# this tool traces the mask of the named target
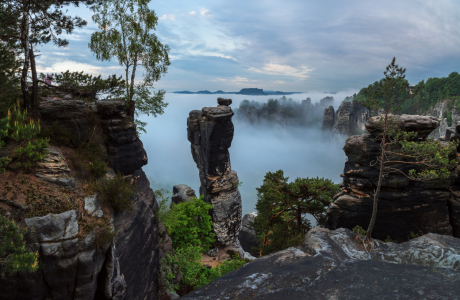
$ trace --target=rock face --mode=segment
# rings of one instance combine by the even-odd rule
[[[389,243],[376,243],[374,252],[364,252],[357,243],[355,234],[347,229],[328,230],[315,228],[308,233],[303,244],[296,248],[289,248],[250,262],[238,269],[219,278],[207,285],[198,289],[183,297],[183,299],[203,300],[208,299],[265,299],[269,300],[286,299],[309,299],[370,299],[378,295],[378,299],[457,299],[460,292],[460,239],[434,234],[428,234],[401,244]]]
[[[333,106],[329,106],[329,107],[324,109],[324,115],[321,129],[324,131],[331,131],[333,127],[334,123],[334,110]]]
[[[179,184],[174,186],[173,187],[173,195],[171,201],[171,203],[177,204],[182,202],[186,202],[192,198],[196,198],[195,191],[188,186],[184,184]]]
[[[338,134],[348,135],[349,136],[363,133],[365,130],[364,123],[372,116],[371,112],[358,101],[356,100],[350,102],[344,101],[337,110],[333,119],[332,132]],[[325,110],[323,120],[323,125],[326,120],[326,122],[330,122],[330,116],[331,112],[329,107],[328,111]],[[333,114],[333,108],[332,111]]]
[[[443,136],[446,130],[449,125],[446,117],[445,116],[449,113],[451,113],[452,118],[451,122],[453,127],[459,120],[460,122],[460,117],[459,113],[456,108],[452,107],[449,109],[450,105],[449,100],[438,101],[435,106],[429,108],[426,114],[427,116],[431,116],[442,120],[439,127],[433,131],[430,135],[433,139],[437,139]]]
[[[43,101],[40,105],[40,114],[43,125],[48,126],[52,125],[53,123],[57,121],[59,126],[63,127],[70,135],[73,146],[77,146],[82,142],[88,141],[92,129],[89,122],[89,116],[87,107],[85,101],[75,100],[54,100],[50,101]]]
[[[24,219],[29,231],[26,238],[27,244],[31,251],[39,251],[41,267],[36,273],[21,273],[13,277],[0,278],[0,299],[4,300],[35,299],[39,300],[50,299],[73,299],[77,300],[104,299],[157,299],[158,245],[158,237],[153,210],[156,204],[156,200],[144,172],[140,170],[135,172],[138,188],[133,211],[115,215],[113,219],[113,224],[118,233],[113,241],[100,244],[94,230],[84,236],[79,236],[78,212],[74,210],[67,211],[60,214],[49,214],[45,216]],[[98,212],[94,207],[93,212]]]
[[[399,172],[391,173],[383,179],[381,192],[379,198],[377,218],[373,233],[373,237],[384,240],[388,237],[399,242],[407,240],[411,233],[419,234],[434,233],[449,235],[453,235],[452,220],[448,205],[453,203],[450,190],[457,176],[455,168],[448,180],[436,179],[421,181],[412,181]],[[344,228],[352,229],[357,225],[367,229],[371,217],[373,202],[373,195],[377,185],[379,176],[379,165],[371,166],[371,162],[376,160],[380,152],[380,145],[379,136],[381,135],[379,117],[373,117],[365,124],[370,134],[365,134],[348,138],[343,149],[348,158],[345,164],[342,191],[334,197],[334,203],[329,207],[325,227],[331,229]],[[404,130],[419,132],[418,138],[423,140],[440,121],[432,117],[403,115],[396,117],[395,124]],[[401,164],[397,164],[391,167],[407,172],[414,167]]]
[[[239,234],[238,238],[242,249],[247,252],[256,257],[259,255],[257,251],[252,249],[254,247],[258,247],[258,243],[255,231],[251,223],[254,222],[255,218],[258,214],[256,212],[252,212],[244,215],[242,223],[242,228]]]
[[[97,102],[97,108],[102,124],[104,134],[107,138],[107,147],[108,155],[107,160],[110,167],[116,172],[120,172],[126,175],[132,174],[143,166],[148,163],[147,155],[141,141],[138,137],[136,131],[136,127],[128,118],[126,114],[126,106],[123,100],[109,99],[111,100],[101,100]]]
[[[79,228],[77,211],[71,210],[60,214],[49,214],[45,216],[25,219],[25,222],[29,229],[29,233],[27,237],[28,244],[32,251],[38,251],[40,255],[40,260],[43,267],[35,273],[22,273],[13,278],[0,279],[0,299],[44,299],[48,296],[54,299],[93,299],[97,288],[97,278],[104,264],[105,254],[110,244],[95,246],[96,235],[93,231],[84,238],[79,238],[78,233]]]
[[[115,247],[114,254],[119,265],[119,273],[122,274],[126,283],[125,299],[142,299],[144,300],[157,299],[158,288],[157,286],[159,259],[159,244],[154,212],[157,206],[155,195],[145,174],[142,170],[138,170],[133,174],[136,177],[138,189],[135,203],[132,211],[118,214],[114,216],[113,224],[118,231],[113,243]]]
[[[205,201],[213,205],[212,215],[213,225],[213,230],[216,234],[217,243],[221,245],[231,245],[237,240],[238,234],[241,228],[241,220],[242,210],[241,197],[237,187],[239,180],[236,172],[231,170],[230,157],[228,148],[230,148],[233,137],[234,129],[231,119],[233,113],[230,106],[220,105],[217,107],[204,107],[201,111],[197,110],[191,111],[187,120],[187,127],[188,139],[191,143],[191,150],[193,158],[199,170],[201,186],[200,187],[200,195],[204,195]]]
[[[35,171],[35,175],[45,181],[51,182],[61,186],[72,188],[76,187],[76,180],[69,176],[70,170],[64,158],[60,149],[53,147],[49,147],[47,151],[48,152],[46,156],[43,160],[38,162]]]

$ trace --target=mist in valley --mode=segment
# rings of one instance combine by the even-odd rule
[[[345,158],[342,148],[346,137],[336,136],[332,138],[320,130],[318,124],[309,127],[291,126],[281,126],[263,123],[253,124],[239,120],[234,115],[233,120],[235,130],[232,145],[229,149],[232,169],[236,171],[242,184],[239,188],[241,193],[243,214],[254,211],[257,200],[257,193],[256,188],[261,186],[264,176],[269,171],[273,172],[282,169],[291,181],[298,177],[323,177],[328,178],[338,184],[341,180],[340,175],[343,171]],[[141,120],[149,123],[146,127],[147,133],[143,133],[140,137],[148,154],[149,164],[143,167],[150,181],[152,189],[164,189],[172,192],[173,186],[177,184],[185,184],[191,187],[198,194],[200,183],[198,170],[191,154],[190,143],[187,139],[187,119],[189,111],[217,105],[217,96],[233,99],[232,109],[235,110],[244,99],[265,103],[269,99],[279,99],[283,96],[210,95],[197,94],[185,95],[168,93],[165,97],[165,101],[169,103],[164,114],[157,117],[142,116]],[[334,108],[336,109],[347,96],[353,95],[356,91],[347,91],[334,94],[315,92],[302,94],[286,95],[298,103],[310,96],[313,104],[327,96],[334,96]]]

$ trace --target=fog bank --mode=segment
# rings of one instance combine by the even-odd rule
[[[345,138],[328,139],[317,129],[298,127],[265,126],[261,124],[255,126],[233,119],[235,130],[231,148],[229,149],[232,169],[236,171],[242,184],[239,189],[242,196],[243,214],[254,211],[257,200],[257,192],[255,188],[261,185],[265,174],[269,171],[273,172],[282,169],[286,175],[292,180],[298,177],[326,177],[337,183],[341,181],[340,175],[343,171],[345,158],[342,148],[344,144]],[[169,103],[164,114],[157,117],[142,116],[142,120],[148,122],[146,129],[148,133],[140,135],[149,158],[149,164],[143,168],[149,179],[154,190],[161,188],[171,191],[173,186],[177,184],[187,184],[198,193],[200,184],[198,170],[191,154],[190,143],[187,139],[187,119],[189,111],[217,105],[217,97],[227,97],[233,100],[232,108],[238,107],[240,102],[245,99],[265,102],[271,98],[281,98],[281,96],[208,95],[185,95],[168,93],[164,99]],[[334,96],[334,107],[337,108],[346,96],[351,96],[355,91],[336,93],[338,94],[314,93],[297,94],[286,96],[296,101],[300,101],[310,97],[314,103],[327,96]]]

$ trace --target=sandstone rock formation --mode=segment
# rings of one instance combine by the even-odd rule
[[[335,115],[333,106],[329,106],[329,107],[324,109],[324,114],[322,124],[322,128],[320,128],[324,131],[331,131],[333,127],[334,123],[334,119]]]
[[[429,108],[425,115],[430,116],[437,118],[441,120],[440,126],[429,135],[434,139],[438,139],[445,134],[446,130],[449,125],[446,117],[448,113],[451,113],[452,118],[451,122],[453,127],[459,120],[460,122],[460,117],[459,113],[455,107],[450,106],[450,100],[443,100],[438,102],[435,106]]]
[[[12,277],[0,278],[0,299],[10,300],[23,299],[77,299],[81,300],[100,299],[157,299],[157,282],[159,245],[154,212],[156,201],[147,179],[142,169],[134,172],[137,182],[137,191],[133,211],[113,215],[112,221],[115,229],[118,233],[113,241],[100,242],[94,230],[85,235],[79,235],[79,213],[75,210],[24,219],[29,231],[26,237],[27,244],[31,251],[39,251],[41,268],[36,272],[32,273],[22,272]],[[96,204],[92,209],[93,214],[98,211]]]
[[[148,163],[147,155],[143,146],[142,142],[138,137],[136,130],[136,126],[131,122],[126,114],[126,106],[124,100],[110,99],[108,100],[101,100],[97,102],[97,107],[99,115],[101,119],[104,134],[107,138],[108,164],[116,172],[120,172],[125,175],[132,174],[143,166]]]
[[[217,107],[204,107],[201,111],[197,110],[191,111],[187,120],[187,127],[188,139],[191,143],[191,150],[193,158],[199,170],[201,186],[200,187],[200,195],[204,195],[204,200],[213,205],[212,215],[213,229],[216,235],[217,243],[221,245],[231,245],[237,241],[238,234],[241,228],[241,218],[242,210],[241,197],[237,187],[239,180],[235,171],[231,170],[229,150],[233,137],[234,128],[231,119],[233,115],[232,109],[228,106],[220,105]]]
[[[173,185],[173,194],[171,199],[171,203],[177,204],[183,202],[185,202],[193,198],[196,198],[195,191],[188,186],[184,184]]]
[[[253,249],[253,247],[258,247],[258,242],[255,231],[251,223],[254,222],[255,218],[258,214],[256,212],[252,212],[244,215],[242,222],[242,228],[239,234],[238,238],[242,249],[247,252],[256,257],[260,256],[259,255],[258,251]]]
[[[457,177],[456,169],[452,169],[449,180],[437,179],[422,181],[412,181],[399,172],[393,172],[383,179],[382,188],[379,199],[377,218],[373,233],[373,237],[384,240],[388,237],[399,242],[407,240],[411,233],[422,235],[430,232],[435,233],[449,235],[453,234],[451,211],[449,211],[449,205],[454,205],[450,189]],[[375,161],[380,152],[381,124],[378,117],[373,117],[366,122],[366,127],[370,133],[348,138],[343,149],[348,158],[345,164],[342,191],[334,197],[334,203],[329,207],[325,226],[330,229],[343,228],[351,229],[358,225],[367,229],[372,212],[373,196],[379,177],[379,165],[371,166],[371,162]],[[439,120],[433,117],[406,115],[396,116],[395,126],[407,131],[414,131],[418,133],[418,139],[424,140],[431,131],[439,125]],[[396,164],[391,167],[407,172],[414,167],[401,164]]]
[[[88,141],[90,137],[92,129],[90,125],[88,109],[85,102],[80,100],[52,100],[40,102],[40,112],[42,124],[46,126],[50,126],[57,121],[59,126],[65,129],[70,135],[73,146],[77,146],[82,142]]]
[[[114,216],[113,223],[118,232],[113,242],[115,255],[119,265],[119,271],[123,276],[126,283],[125,299],[157,299],[158,288],[157,283],[159,268],[159,243],[154,211],[157,207],[157,204],[154,193],[146,176],[142,170],[137,170],[133,175],[136,179],[138,189],[132,212],[119,213]]]
[[[341,134],[349,136],[363,133],[365,130],[364,123],[372,116],[371,112],[358,101],[355,100],[351,102],[345,100],[339,107],[335,113],[333,119],[332,132],[337,134]],[[325,121],[330,123],[331,115],[335,112],[332,108],[332,114],[329,107],[328,110],[324,110],[323,125]],[[325,127],[323,130],[327,130]]]
[[[46,156],[43,160],[38,162],[35,171],[35,175],[45,181],[51,182],[64,187],[72,188],[76,187],[76,179],[69,176],[70,170],[64,158],[61,150],[57,148],[50,146],[47,150]]]
[[[374,252],[364,252],[357,243],[356,234],[347,229],[330,230],[316,228],[309,231],[303,243],[297,248],[292,247],[252,261],[238,269],[217,279],[209,284],[181,298],[198,300],[211,299],[291,299],[354,299],[371,299],[376,297],[382,299],[456,299],[460,291],[460,239],[434,234],[428,234],[401,244],[377,242]]]

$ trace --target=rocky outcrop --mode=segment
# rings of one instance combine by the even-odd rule
[[[372,113],[358,101],[356,100],[350,102],[344,101],[337,110],[333,118],[332,132],[338,134],[346,135],[349,136],[363,133],[365,129],[364,123],[372,116]],[[324,112],[323,122],[330,120],[330,116],[331,112],[329,107],[329,110]],[[332,111],[333,114],[333,108]]]
[[[322,124],[322,128],[320,128],[324,131],[331,131],[333,127],[334,123],[334,119],[335,115],[333,106],[329,106],[329,107],[324,109],[324,114]]]
[[[328,96],[324,98],[319,101],[319,105],[322,109],[323,108],[333,105],[334,101],[334,98],[332,96]]]
[[[106,252],[110,244],[95,246],[96,234],[93,232],[82,238],[78,236],[79,227],[77,211],[71,210],[60,214],[49,214],[45,216],[24,219],[29,231],[27,239],[31,251],[39,251],[41,267],[36,273],[21,273],[14,277],[8,277],[0,280],[0,299],[44,299],[48,296],[54,299],[93,299],[97,288],[97,278],[103,266]]]
[[[173,195],[171,199],[171,204],[178,204],[182,202],[186,202],[190,200],[191,199],[196,198],[195,191],[188,186],[184,184],[173,185]]]
[[[40,179],[45,181],[54,183],[60,186],[63,186],[69,188],[75,188],[77,184],[75,178],[70,176],[70,170],[64,158],[61,150],[57,148],[51,146],[47,149],[47,153],[44,159],[38,162],[35,171],[35,176],[39,177]]]
[[[125,175],[132,174],[143,166],[147,164],[147,155],[141,141],[138,137],[135,124],[130,120],[126,114],[126,106],[124,100],[110,99],[108,100],[101,100],[97,102],[97,108],[101,121],[104,134],[107,139],[107,147],[108,155],[107,160],[110,167],[116,172],[120,172]]]
[[[154,211],[157,205],[154,193],[150,187],[150,184],[145,174],[142,170],[137,170],[133,175],[136,179],[138,189],[132,212],[123,212],[114,216],[113,223],[118,232],[114,240],[116,259],[119,265],[120,274],[122,274],[126,283],[125,299],[143,299],[148,300],[157,298],[158,289],[157,285],[159,260],[159,243]]]
[[[377,217],[373,233],[373,237],[384,240],[388,237],[399,242],[407,240],[411,233],[422,235],[430,232],[447,235],[453,235],[453,230],[448,206],[451,198],[450,190],[457,176],[454,168],[449,179],[433,179],[422,181],[415,181],[411,180],[399,172],[391,172],[383,179],[381,192],[379,198]],[[373,163],[380,154],[381,124],[378,117],[373,117],[366,122],[366,127],[370,133],[348,138],[343,149],[348,158],[345,164],[342,191],[334,197],[334,202],[329,208],[327,212],[326,228],[332,229],[341,228],[353,228],[357,225],[367,229],[372,212],[373,196],[379,179],[379,165]],[[414,131],[418,133],[418,140],[424,140],[431,131],[439,125],[439,120],[433,117],[403,115],[395,117],[394,125],[406,131]],[[407,172],[415,166],[405,164],[395,163],[393,168]]]
[[[223,276],[183,297],[183,299],[203,300],[208,299],[306,299],[306,294],[311,299],[370,299],[378,295],[378,299],[457,299],[460,292],[460,239],[434,234],[428,234],[401,244],[375,242],[374,252],[364,252],[357,242],[356,234],[347,229],[330,230],[316,228],[309,231],[303,243],[298,248],[289,248],[255,260],[230,273]]]
[[[80,100],[64,100],[56,99],[58,100],[42,101],[39,108],[42,122],[43,125],[50,126],[55,122],[68,132],[73,146],[77,146],[82,142],[88,141],[90,137],[92,129],[90,125],[88,109],[86,103]]]
[[[216,235],[217,243],[221,245],[231,245],[237,240],[238,234],[241,228],[241,218],[242,210],[241,197],[237,187],[239,180],[235,171],[231,170],[229,150],[233,138],[234,128],[231,119],[233,115],[232,109],[228,106],[224,105],[219,105],[216,107],[204,107],[201,111],[197,110],[191,111],[187,120],[187,127],[188,139],[191,144],[191,148],[192,156],[199,170],[200,180],[201,184],[200,189],[200,195],[204,195],[204,200],[213,205],[213,209],[211,213],[213,224],[213,230]]]
[[[430,135],[431,138],[436,139],[440,138],[440,137],[444,136],[445,132],[449,125],[446,117],[450,112],[451,116],[451,125],[454,126],[460,119],[460,115],[456,108],[452,107],[451,100],[446,100],[438,101],[435,106],[429,108],[426,114],[427,116],[431,116],[442,120],[439,127],[433,131]]]
[[[93,230],[86,234],[79,234],[79,220],[81,216],[76,210],[25,219],[28,232],[26,239],[30,251],[38,252],[41,267],[37,272],[31,273],[22,272],[12,277],[0,278],[0,299],[10,300],[29,299],[84,299],[157,299],[158,239],[154,213],[156,202],[153,192],[143,171],[139,170],[134,173],[138,187],[132,211],[114,215],[112,221],[114,228],[118,232],[113,241],[103,241]],[[86,214],[100,214],[96,217],[102,217],[102,212],[95,196],[89,197],[85,204]]]
[[[252,212],[244,215],[242,222],[242,228],[239,234],[238,238],[242,249],[247,252],[254,256],[259,256],[258,251],[253,249],[258,247],[258,242],[255,231],[252,225],[254,221],[257,214],[256,212]]]

